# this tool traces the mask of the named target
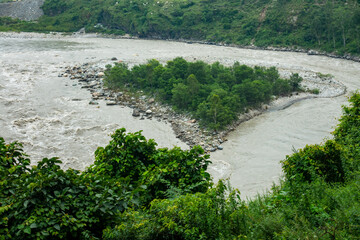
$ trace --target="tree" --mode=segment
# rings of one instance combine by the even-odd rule
[[[218,119],[218,113],[221,107],[221,102],[220,97],[216,94],[212,94],[209,99],[210,105],[210,112],[212,116],[214,125],[214,129],[217,129],[219,127],[217,119]]]
[[[345,14],[349,11],[344,7],[339,7],[334,10],[335,26],[339,29],[341,34],[343,47],[345,47],[348,39],[348,30],[349,32],[351,18]]]
[[[192,97],[190,94],[189,87],[182,83],[177,83],[179,84],[175,84],[171,92],[172,92],[172,101],[174,105],[180,109],[186,109],[191,101]]]
[[[299,90],[301,81],[302,81],[302,79],[299,75],[298,73],[295,73],[291,75],[290,78],[290,86],[291,86],[293,91],[295,91]]]
[[[88,174],[99,174],[107,176],[129,184],[134,187],[133,193],[141,192],[140,205],[144,205],[156,198],[166,198],[170,190],[174,190],[178,192],[205,192],[211,184],[210,179],[210,175],[205,172],[210,161],[208,161],[209,156],[204,155],[204,150],[200,147],[195,147],[188,151],[184,151],[176,147],[172,149],[163,148],[155,149],[156,144],[152,139],[148,140],[139,132],[126,134],[126,130],[123,128],[115,131],[109,144],[105,148],[99,147],[95,153],[95,163],[87,170]]]
[[[275,81],[272,87],[272,91],[274,95],[285,95],[291,92],[292,89],[291,88],[288,81],[281,79],[279,79]]]
[[[62,170],[59,165],[61,161],[56,158],[49,159],[45,158],[30,169],[30,161],[23,152],[21,144],[16,143],[6,144],[1,137],[0,139],[0,226],[1,239],[95,239],[101,237],[103,229],[107,226],[113,225],[115,221],[114,214],[124,210],[124,204],[131,206],[129,187],[105,175],[97,174],[82,174],[74,169]]]
[[[131,73],[128,68],[128,66],[124,63],[115,63],[115,64],[112,68],[110,64],[106,66],[105,74],[105,78],[104,81],[107,86],[111,88],[123,88],[125,84],[130,82],[131,74]]]
[[[253,80],[254,76],[254,71],[252,68],[245,65],[240,65],[237,61],[235,64],[234,62],[233,69],[234,75],[236,79],[236,83],[239,84],[243,82],[247,79],[249,79]]]
[[[189,76],[191,74],[195,75],[197,80],[202,84],[208,83],[206,84],[212,83],[212,79],[207,73],[207,66],[208,66],[205,62],[201,61],[195,61],[197,62],[189,63],[188,68],[188,72]]]
[[[186,80],[186,84],[188,87],[188,89],[192,97],[195,98],[195,97],[198,93],[200,88],[200,85],[195,75],[194,74],[190,74]]]
[[[173,76],[177,79],[179,78],[184,79],[186,74],[188,70],[188,62],[182,58],[180,57],[178,57],[171,61],[168,61],[165,67],[170,69],[172,73],[172,77]]]

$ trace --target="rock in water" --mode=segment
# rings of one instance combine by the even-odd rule
[[[98,105],[99,103],[95,101],[90,101],[89,104],[92,105]]]
[[[138,109],[133,109],[133,111],[132,116],[137,117],[141,116],[140,115],[140,113]]]

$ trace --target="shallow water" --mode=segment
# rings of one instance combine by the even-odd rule
[[[335,79],[345,84],[350,92],[360,87],[359,75],[360,71],[360,63],[318,56],[311,56],[301,53],[277,52],[162,41],[73,37],[57,38],[42,38],[40,34],[34,38],[24,39],[25,34],[19,38],[10,38],[0,37],[0,135],[8,141],[18,140],[24,144],[25,150],[35,162],[44,157],[58,156],[64,163],[64,167],[83,169],[94,161],[93,153],[98,146],[105,146],[110,139],[109,135],[117,128],[123,127],[132,132],[142,130],[146,138],[154,138],[160,147],[171,147],[175,145],[187,149],[186,145],[178,140],[172,132],[170,125],[154,120],[136,121],[131,115],[131,109],[114,106],[107,106],[101,100],[99,106],[88,105],[91,95],[69,78],[59,78],[58,74],[63,72],[66,66],[92,62],[104,66],[113,56],[130,65],[142,63],[154,57],[163,63],[180,55],[188,60],[203,60],[209,62],[218,61],[229,66],[236,61],[250,65],[275,66],[282,70],[289,70],[294,72],[311,71],[334,75]],[[283,110],[268,112],[243,124],[228,136],[228,141],[223,144],[224,150],[213,153],[211,157],[213,164],[209,169],[215,180],[229,176],[233,186],[239,189],[244,197],[250,197],[269,188],[281,175],[280,161],[295,148],[302,148],[307,144],[320,143],[325,138],[330,137],[330,133],[337,124],[337,119],[341,114],[341,105],[346,103],[346,96],[334,98],[309,99],[297,103]]]

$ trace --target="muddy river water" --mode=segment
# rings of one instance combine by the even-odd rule
[[[110,135],[115,129],[123,127],[132,132],[142,130],[146,138],[152,138],[162,147],[179,146],[184,149],[189,148],[175,137],[170,125],[152,120],[137,121],[131,115],[132,109],[116,106],[107,106],[101,100],[99,106],[88,105],[91,95],[72,80],[57,75],[65,71],[65,66],[78,65],[89,62],[104,66],[113,57],[131,65],[143,63],[150,59],[155,58],[164,63],[180,55],[187,60],[203,60],[210,63],[217,61],[228,66],[236,61],[244,64],[266,66],[275,66],[281,70],[296,72],[310,71],[331,74],[348,88],[347,94],[339,97],[310,99],[298,102],[283,110],[267,112],[242,124],[228,136],[228,141],[223,144],[224,149],[211,154],[212,163],[210,170],[215,180],[222,178],[229,178],[232,185],[240,190],[243,197],[253,197],[256,193],[265,191],[281,177],[281,160],[295,149],[301,148],[308,144],[321,143],[325,139],[331,137],[330,133],[337,124],[337,120],[341,115],[341,106],[347,102],[347,96],[360,87],[360,63],[321,56],[311,56],[301,53],[266,51],[164,41],[96,38],[91,36],[71,36],[63,37],[34,34],[11,34],[0,34],[0,135],[7,141],[17,140],[23,143],[25,150],[34,162],[44,157],[58,156],[63,162],[63,166],[78,169],[84,169],[94,161],[93,153],[98,146],[105,146],[110,139]]]

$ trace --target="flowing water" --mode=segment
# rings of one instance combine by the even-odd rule
[[[132,132],[142,130],[146,138],[152,138],[162,147],[179,146],[184,149],[189,148],[177,139],[168,124],[152,120],[137,121],[131,115],[132,109],[116,106],[107,106],[101,100],[99,106],[88,105],[91,97],[89,92],[83,89],[73,80],[57,76],[65,71],[66,66],[78,65],[89,62],[104,66],[113,57],[130,65],[143,63],[150,59],[155,58],[164,63],[178,56],[182,56],[187,60],[203,60],[210,63],[217,61],[228,66],[236,61],[250,65],[275,66],[281,70],[296,72],[312,71],[335,75],[335,79],[345,84],[349,93],[360,88],[360,63],[318,56],[309,56],[303,53],[279,52],[255,50],[164,41],[95,38],[89,37],[46,37],[36,34],[16,34],[2,35],[0,37],[0,135],[7,141],[17,140],[23,143],[25,150],[35,162],[45,157],[59,156],[65,167],[83,169],[94,161],[93,153],[98,146],[105,146],[110,139],[110,134],[116,129],[123,127]],[[270,188],[273,182],[277,182],[281,174],[280,160],[295,149],[302,148],[307,144],[320,143],[326,138],[331,137],[330,132],[334,129],[341,114],[341,106],[347,102],[346,95],[334,98],[320,98],[301,101],[283,110],[268,112],[241,125],[228,136],[228,141],[223,144],[224,150],[215,152],[210,156],[213,163],[210,170],[215,180],[228,177],[233,186],[239,189],[244,197],[252,197],[258,192],[262,192]]]

